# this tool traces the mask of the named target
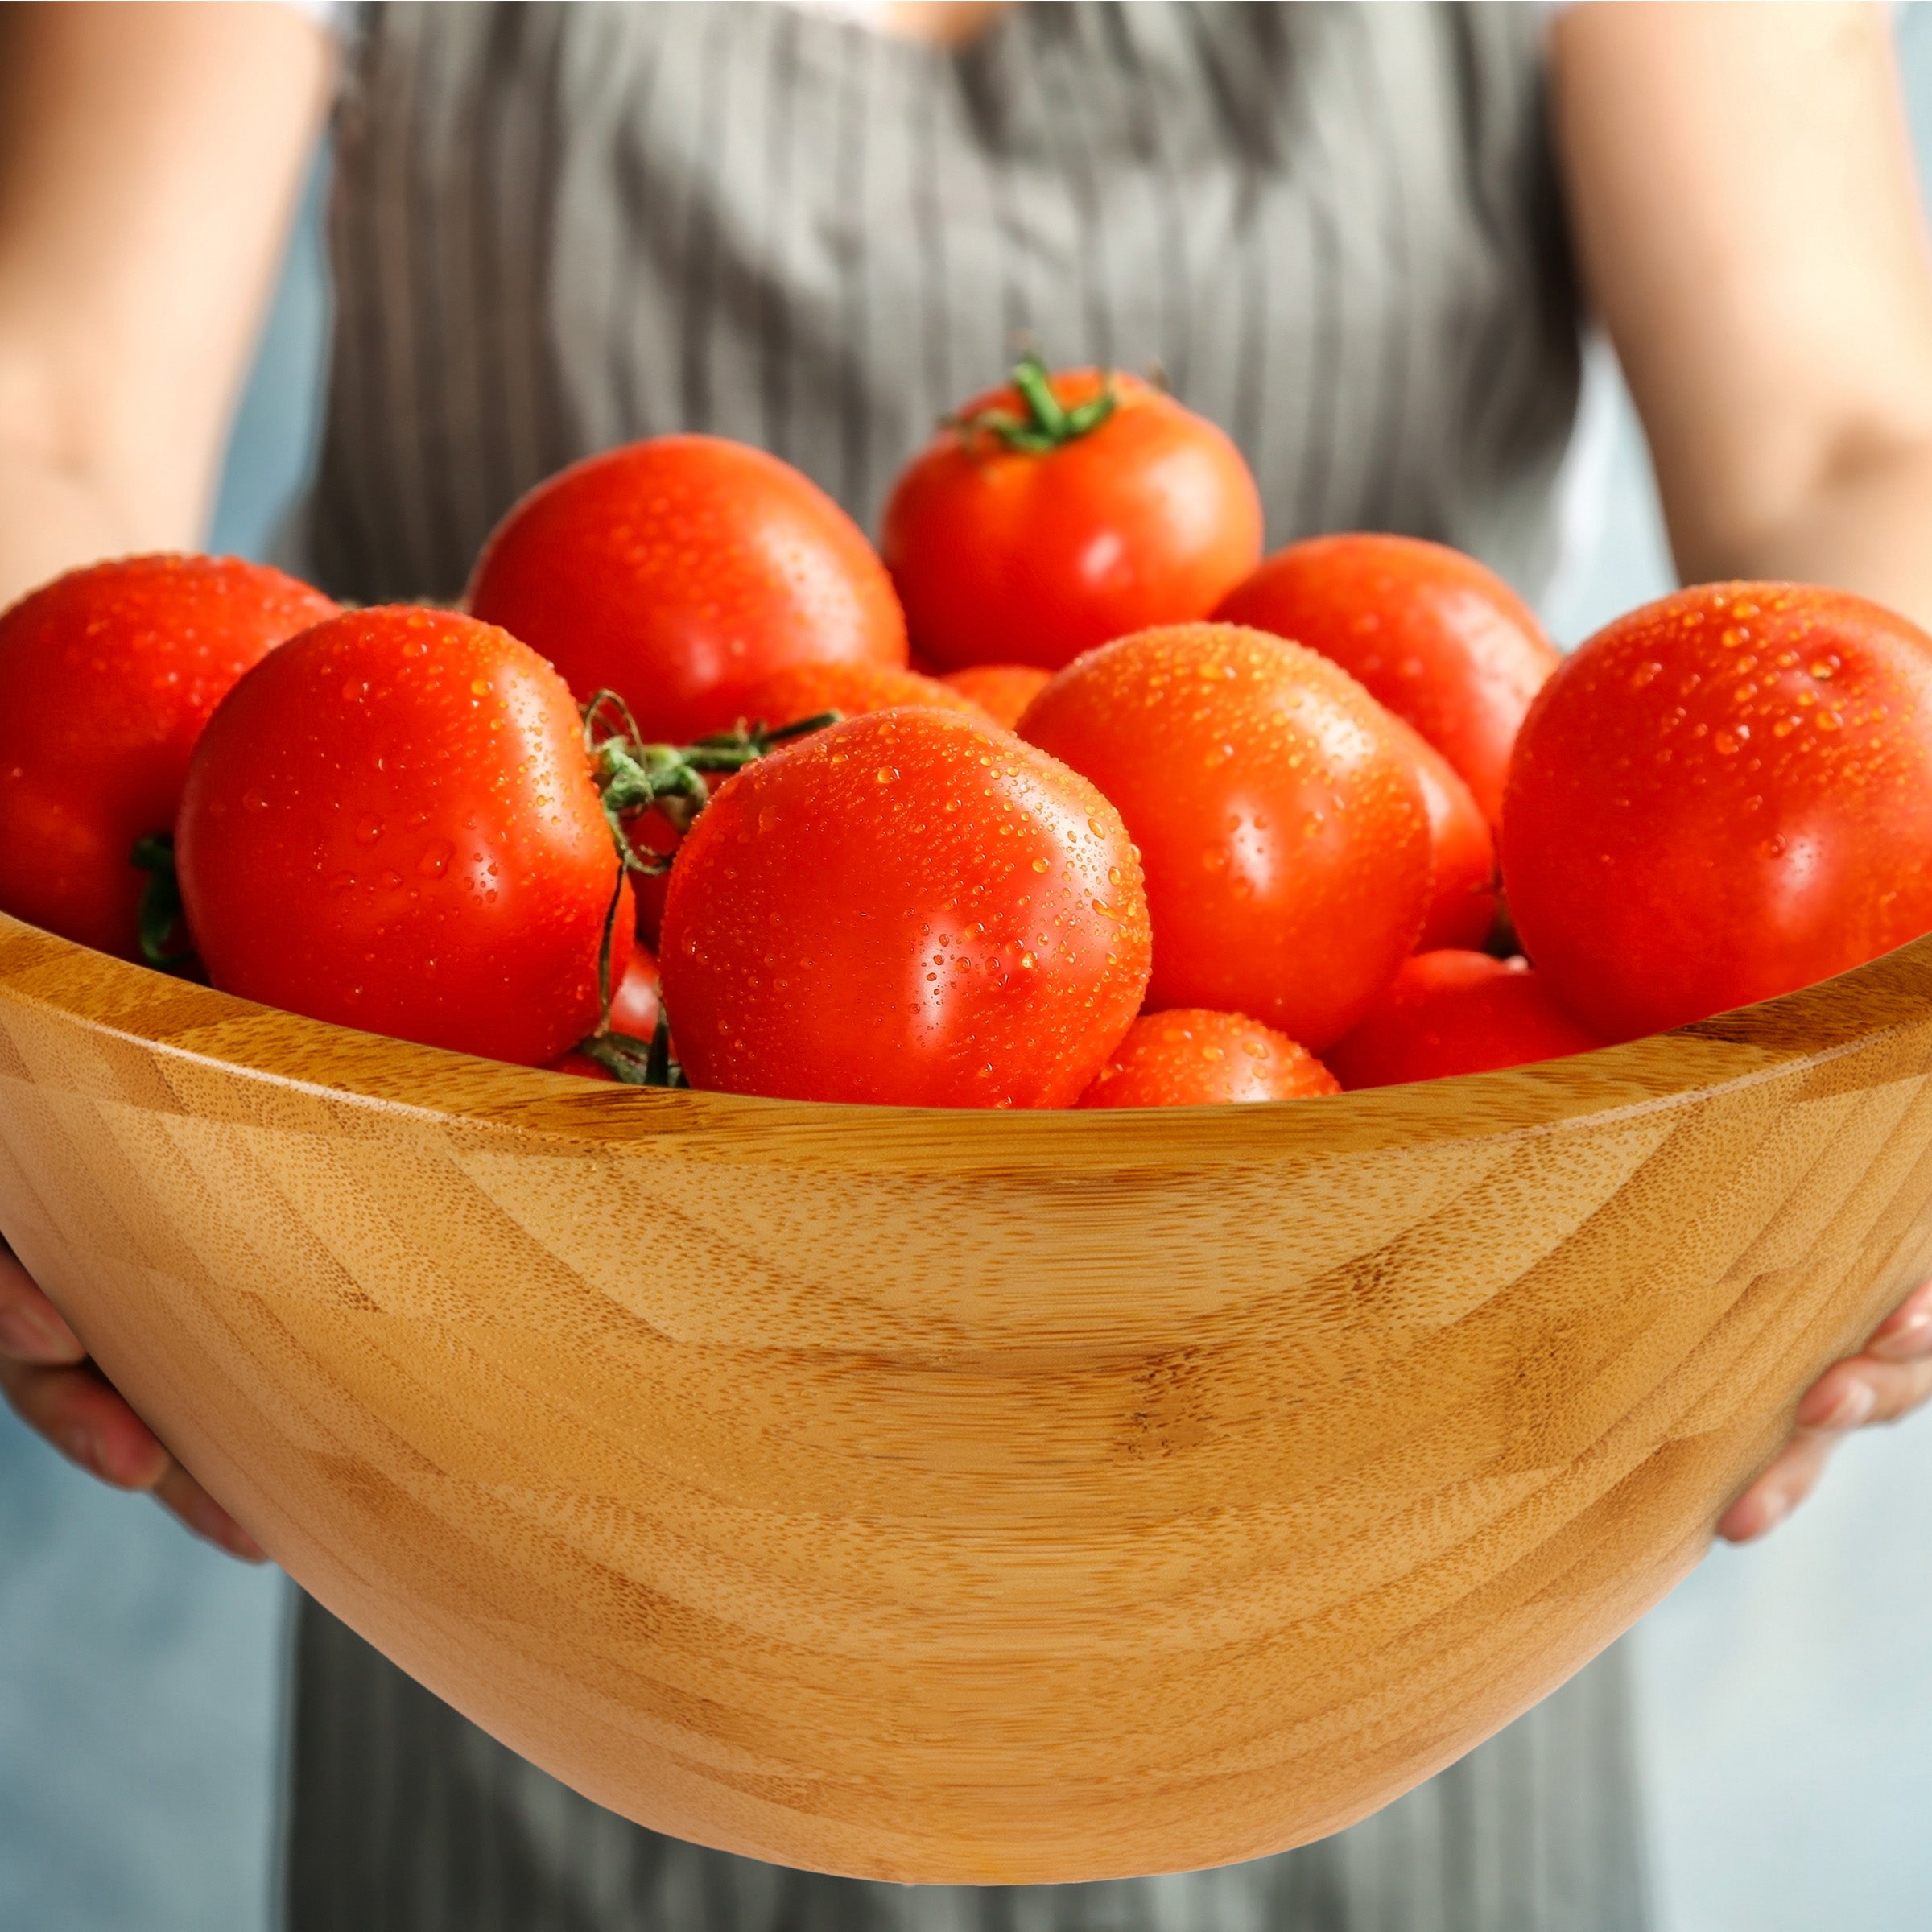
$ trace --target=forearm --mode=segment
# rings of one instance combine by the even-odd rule
[[[190,547],[198,536],[194,517],[141,514],[93,476],[0,445],[0,609],[10,605],[28,590],[77,565],[104,557],[157,549]]]
[[[1806,580],[1860,591],[1932,625],[1932,265],[1886,15],[1869,6],[1580,6],[1563,13],[1552,30],[1553,109],[1578,260],[1593,306],[1617,349],[1650,444],[1676,562],[1686,581],[1744,577]]]
[[[1687,582],[1744,578],[1814,582],[1853,591],[1892,607],[1932,631],[1932,443],[1915,443],[1864,460],[1820,481],[1781,517],[1752,529],[1724,534],[1705,531],[1677,543],[1678,571]]]
[[[332,82],[333,48],[316,25],[286,6],[0,6],[0,605],[69,566],[109,555],[191,547],[200,541],[225,432]]]

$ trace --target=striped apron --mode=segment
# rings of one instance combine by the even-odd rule
[[[337,306],[328,415],[309,537],[316,576],[333,593],[366,601],[458,594],[484,535],[522,490],[586,452],[642,435],[700,429],[753,441],[799,465],[870,527],[895,473],[943,411],[999,377],[1021,338],[1058,361],[1162,367],[1177,394],[1232,432],[1258,477],[1271,540],[1348,526],[1393,528],[1456,543],[1533,588],[1550,556],[1550,487],[1575,411],[1577,319],[1545,125],[1538,7],[1183,4],[1024,6],[960,52],[882,39],[840,19],[776,6],[381,5],[360,16],[337,117],[332,244]],[[1646,1925],[1624,1660],[1615,1649],[1505,1732],[1371,1819],[1316,1846],[1214,1872],[1066,1887],[910,1888],[803,1874],[671,1841],[605,1813],[493,1742],[311,1604],[299,1616],[284,1893],[291,1932],[1641,1932]]]

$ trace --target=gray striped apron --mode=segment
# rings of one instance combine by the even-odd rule
[[[564,463],[618,440],[685,428],[745,438],[799,464],[871,527],[894,473],[943,410],[997,378],[1022,335],[1056,361],[1161,366],[1179,395],[1231,430],[1257,473],[1273,542],[1327,528],[1392,527],[1457,543],[1530,586],[1548,561],[1550,485],[1575,410],[1576,320],[1545,125],[1535,7],[1193,6],[1022,6],[960,52],[881,39],[849,23],[778,6],[389,6],[364,11],[337,117],[332,245],[337,308],[328,417],[310,538],[318,580],[360,600],[457,594],[483,535],[517,495]],[[798,1873],[669,1840],[605,1813],[505,1750],[310,1604],[299,1617],[284,1893],[295,1932],[1641,1932],[1646,1924],[1624,1658],[1614,1650],[1505,1733],[1373,1818],[1319,1845],[1220,1872],[1064,1888],[906,1888]]]

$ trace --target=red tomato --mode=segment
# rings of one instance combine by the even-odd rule
[[[332,600],[275,570],[230,559],[155,555],[101,564],[71,572],[24,597],[0,617],[0,906],[15,916],[101,950],[138,960],[138,911],[147,876],[130,861],[136,839],[172,830],[192,750],[211,712],[237,679],[280,641],[337,611]]]
[[[701,723],[698,735],[728,731],[741,721],[776,728],[831,711],[851,717],[909,704],[954,711],[985,720],[983,708],[943,683],[903,667],[852,663],[808,663],[791,666],[730,696]],[[654,947],[660,932],[668,873],[634,877],[640,937]],[[634,844],[663,855],[675,852],[681,836],[659,813],[640,819],[630,831]],[[706,781],[712,791],[720,781],[714,777]]]
[[[1041,401],[1036,407],[1011,386],[974,399],[899,477],[884,512],[882,551],[902,599],[915,649],[944,667],[1004,662],[1060,668],[1083,651],[1143,627],[1201,618],[1253,568],[1261,551],[1262,514],[1255,482],[1235,446],[1217,427],[1134,377],[1085,369],[1047,377],[1035,363],[1015,373]],[[1047,448],[1012,448],[995,428],[968,425],[996,411],[1014,424],[1040,424],[1042,410],[1079,411],[1109,384],[1117,400],[1103,421]],[[1051,440],[1038,427],[1014,432],[1038,442]]]
[[[989,664],[968,667],[943,674],[939,681],[973,701],[1004,729],[1013,729],[1033,699],[1050,679],[1051,673],[1042,667],[1019,665]]]
[[[902,666],[907,658],[905,621],[884,568],[855,523],[807,478],[779,460],[745,445],[704,436],[668,436],[612,450],[577,463],[537,487],[512,509],[487,542],[472,578],[468,601],[473,615],[510,630],[550,658],[581,700],[606,687],[625,697],[646,738],[680,743],[697,737],[721,694],[792,663],[823,661]]]
[[[654,1037],[661,1009],[656,960],[648,948],[641,943],[635,947],[612,997],[609,1018],[612,1030],[649,1044]],[[548,1070],[616,1083],[618,1076],[613,1071],[586,1053],[574,1048],[546,1063]]]
[[[1440,753],[1402,719],[1386,712],[1389,724],[1413,757],[1430,825],[1433,877],[1432,898],[1416,950],[1426,952],[1443,947],[1480,948],[1494,924],[1498,902],[1495,844],[1491,831],[1467,785]]]
[[[999,729],[959,715],[908,708],[851,719],[749,766],[725,782],[692,827],[671,876],[660,964],[683,1068],[694,1087],[804,1099],[934,1106],[1059,1107],[1072,1104],[1133,1019],[1146,983],[1150,939],[1140,871],[1118,814],[1086,781]]]
[[[646,946],[636,944],[612,994],[609,1022],[613,1030],[647,1042],[653,1039],[661,1009],[658,970],[654,956]]]
[[[545,1063],[546,1070],[582,1078],[617,1084],[617,1074],[584,1053],[572,1049]]]
[[[1329,660],[1257,630],[1205,624],[1148,631],[1092,652],[1055,678],[1022,719],[1021,735],[1088,776],[1118,807],[1141,854],[1155,940],[1150,1008],[1199,1007],[1246,1013],[1319,1051],[1360,1019],[1418,939],[1430,898],[1430,836],[1414,762],[1378,704]]]
[[[636,930],[640,943],[650,948],[657,947],[670,875],[667,873],[630,875],[636,916]],[[665,856],[675,854],[683,836],[659,811],[653,811],[635,818],[626,826],[626,834],[634,850]],[[708,790],[714,791],[720,780],[707,778]]]
[[[1341,664],[1385,705],[1411,724],[1461,774],[1492,826],[1498,822],[1512,745],[1529,705],[1560,660],[1527,606],[1501,579],[1472,558],[1441,545],[1392,535],[1350,534],[1311,539],[1278,551],[1223,601],[1215,615],[1296,640]]]
[[[1294,1040],[1243,1015],[1183,1009],[1139,1017],[1076,1104],[1083,1109],[1272,1101],[1334,1094],[1341,1089],[1326,1067]]]
[[[851,663],[810,663],[786,667],[733,695],[729,702],[709,715],[704,732],[725,732],[741,720],[776,728],[832,710],[850,717],[898,706],[919,705],[960,712],[985,721],[988,714],[971,698],[935,679],[902,667]]]
[[[563,682],[536,654],[502,630],[448,613],[391,606],[343,614],[276,650],[239,683],[208,724],[191,766],[178,826],[177,857],[188,923],[214,985],[242,996],[331,1022],[502,1059],[541,1065],[599,1023],[598,956],[618,869],[584,745],[577,709]],[[620,980],[630,956],[633,914],[626,886],[618,910],[611,970]]]
[[[1604,1044],[1558,1007],[1543,982],[1521,958],[1503,961],[1475,951],[1438,950],[1418,953],[1404,963],[1394,980],[1360,1024],[1328,1051],[1327,1064],[1344,1088],[1352,1090],[1420,1081],[1563,1057]]]
[[[1608,1037],[1630,1038],[1747,1005],[1829,977],[1932,929],[1932,638],[1895,613],[1851,594],[1798,585],[1728,584],[1689,589],[1622,617],[1587,642],[1553,678],[1525,724],[1505,804],[1501,846],[1506,892],[1523,945],[1567,1007]]]

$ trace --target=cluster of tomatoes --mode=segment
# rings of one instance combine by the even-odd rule
[[[273,569],[207,557],[136,557],[68,574],[0,617],[0,908],[75,939],[315,1018],[502,1059],[621,1080],[804,1099],[948,1106],[1122,1106],[1291,1098],[1550,1059],[1691,1020],[1814,981],[1932,928],[1932,640],[1885,609],[1844,594],[1787,584],[1702,587],[1631,613],[1560,661],[1519,599],[1482,566],[1442,547],[1377,535],[1318,538],[1264,559],[1256,487],[1228,439],[1156,388],[1117,374],[1048,371],[1033,361],[946,424],[892,493],[878,552],[830,499],[774,457],[716,438],[669,436],[609,452],[553,477],[510,511],[478,559],[464,607],[347,609]]]

